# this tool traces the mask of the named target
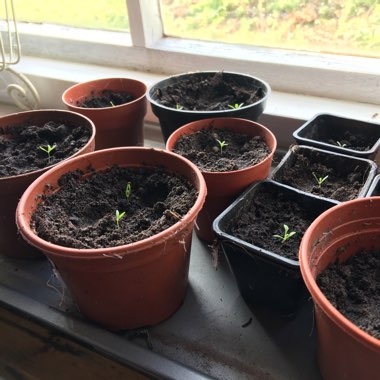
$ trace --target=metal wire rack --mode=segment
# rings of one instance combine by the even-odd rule
[[[33,85],[26,76],[9,67],[16,64],[21,60],[21,48],[19,34],[17,28],[17,23],[15,13],[13,0],[4,0],[0,9],[0,72],[2,81],[6,83],[6,93],[18,107],[24,110],[36,109],[39,108],[40,100],[38,93]],[[12,82],[15,81],[18,83],[7,83],[9,77]],[[9,74],[11,75],[5,75],[5,73]]]

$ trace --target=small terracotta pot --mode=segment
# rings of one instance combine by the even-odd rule
[[[91,153],[66,162],[49,171],[35,181],[22,196],[17,211],[17,222],[21,235],[32,245],[42,250],[57,268],[62,278],[71,291],[82,313],[89,318],[112,330],[129,329],[156,324],[170,316],[182,303],[187,288],[192,231],[196,216],[203,204],[206,194],[205,182],[197,167],[179,155],[162,150],[141,148],[115,148]],[[79,169],[86,173],[103,170],[113,165],[119,165],[125,167],[161,167],[184,176],[198,189],[198,196],[194,205],[182,219],[167,229],[149,238],[126,245],[101,249],[75,249],[52,244],[38,237],[30,227],[30,220],[38,201],[38,195],[44,192],[46,183],[52,184],[52,189],[57,190],[59,178],[66,173]]]
[[[121,146],[144,146],[143,123],[147,110],[146,94],[147,86],[142,82],[137,80],[125,78],[106,78],[77,84],[67,89],[62,95],[62,99],[68,109],[84,115],[90,118],[95,124],[97,132],[96,150]],[[96,108],[85,108],[78,105],[86,99],[98,94],[104,90],[109,90],[117,92],[126,92],[131,94],[136,99],[128,103],[112,107]]]
[[[0,253],[13,258],[26,258],[43,257],[39,251],[28,245],[19,237],[15,221],[15,213],[18,201],[25,190],[35,179],[52,167],[50,166],[42,169],[14,176],[0,178]],[[70,127],[76,127],[81,125],[91,130],[91,136],[87,144],[72,156],[73,157],[89,152],[93,151],[95,147],[95,127],[91,120],[79,114],[73,112],[62,110],[35,110],[12,114],[0,118],[0,131],[4,131],[5,127],[31,124],[42,125],[50,121],[61,122]]]
[[[336,309],[332,305],[321,291],[316,283],[316,277],[331,264],[337,261],[342,262],[362,250],[371,251],[378,251],[380,246],[380,197],[375,197],[347,201],[326,211],[313,222],[306,232],[301,243],[299,260],[302,276],[313,299],[315,307],[315,316],[318,340],[318,356],[320,369],[324,379],[329,380],[343,379],[348,380],[355,380],[359,379],[374,380],[379,378],[380,368],[380,341],[360,329],[347,319]]]
[[[185,125],[173,132],[168,139],[166,146],[167,150],[172,151],[176,143],[181,136],[191,134],[202,129],[213,128],[223,128],[231,130],[235,132],[245,134],[251,137],[258,136],[262,136],[269,148],[270,153],[264,160],[257,164],[240,170],[224,172],[213,172],[201,171],[204,177],[206,182],[208,194],[203,208],[199,214],[195,225],[197,236],[201,239],[207,242],[212,242],[215,238],[214,232],[212,226],[214,219],[246,188],[254,182],[265,179],[268,177],[271,164],[277,144],[274,134],[268,129],[262,125],[252,121],[244,119],[232,118],[218,118],[216,119],[206,119],[193,122]]]

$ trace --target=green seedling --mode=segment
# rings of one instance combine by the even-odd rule
[[[125,211],[120,213],[119,210],[116,210],[116,217],[115,217],[117,228],[121,227],[119,225],[119,221],[124,217],[125,213]]]
[[[125,196],[127,200],[128,202],[131,194],[132,189],[131,184],[131,182],[128,182],[126,186],[125,192]]]
[[[328,176],[327,174],[325,177],[318,177],[314,172],[312,173],[318,184],[319,188],[320,188],[323,183],[327,180]]]
[[[184,107],[179,104],[176,104],[176,109],[178,110],[182,110],[183,108]]]
[[[110,102],[111,106],[114,107],[115,107],[115,105],[111,100]]]
[[[222,155],[223,149],[224,147],[229,145],[227,144],[229,143],[224,142],[226,141],[221,141],[217,139],[216,140],[218,143],[220,148],[220,152]]]
[[[340,141],[336,141],[337,145],[342,148],[344,148],[348,145],[344,143],[342,144]]]
[[[281,239],[282,244],[283,243],[290,239],[290,238],[296,234],[296,231],[289,232],[289,228],[288,225],[284,224],[283,225],[284,232],[283,235],[272,235],[275,237]]]
[[[47,147],[39,146],[39,149],[45,152],[48,156],[48,160],[49,162],[51,157],[51,153],[56,147],[56,145],[50,146],[51,145],[47,145]]]
[[[241,108],[244,104],[245,103],[239,103],[241,104],[236,103],[233,105],[228,105],[229,108],[233,109],[237,109]]]

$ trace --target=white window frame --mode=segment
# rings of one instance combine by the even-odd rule
[[[300,94],[374,104],[380,104],[380,59],[299,52],[249,46],[197,41],[164,37],[158,0],[126,0],[130,25],[130,33],[94,31],[48,25],[20,24],[19,29],[23,55],[112,67],[117,67],[140,71],[167,75],[200,70],[220,70],[242,72],[251,74],[267,81],[273,90],[295,94]]]

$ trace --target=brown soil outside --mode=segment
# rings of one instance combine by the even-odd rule
[[[97,94],[93,94],[88,98],[81,102],[77,101],[77,106],[85,108],[103,108],[112,107],[128,103],[134,100],[134,97],[130,94],[126,92],[116,92],[108,90],[104,90]]]
[[[295,154],[295,160],[290,166],[281,168],[280,182],[304,191],[320,196],[340,201],[346,201],[357,198],[360,191],[368,176],[370,168],[366,162],[354,163],[342,157],[334,155],[327,159],[325,155],[315,151],[306,151],[302,152],[298,151]],[[319,185],[316,178],[323,178],[328,176],[324,182]]]
[[[5,177],[17,175],[37,170],[57,163],[73,155],[85,145],[89,140],[91,136],[91,131],[87,128],[79,126],[75,128],[71,128],[64,124],[59,124],[52,121],[40,126],[33,125],[25,126],[10,126],[0,131],[0,177]],[[52,147],[56,146],[50,153],[50,158],[40,147],[47,149],[48,144]]]
[[[323,293],[332,304],[336,308],[348,319],[361,329],[380,340],[380,251],[372,252],[362,251],[349,259],[344,263],[335,263],[329,267],[318,276],[317,283]]]
[[[82,177],[82,173],[78,171],[67,174],[61,178],[59,191],[44,198],[33,215],[31,225],[39,237],[55,244],[67,247],[84,249],[113,247],[136,242],[154,235],[168,228],[175,223],[188,212],[195,202],[197,194],[196,189],[185,179],[162,169],[134,168],[123,168],[116,166],[103,172],[98,172],[86,177]],[[116,210],[126,213],[119,221],[119,228],[116,223]],[[126,187],[129,182],[131,186],[130,196],[126,198]]]
[[[261,248],[287,258],[294,260],[298,260],[298,256],[299,246],[304,233],[317,215],[310,211],[310,207],[306,208],[298,202],[294,200],[290,200],[288,195],[284,191],[266,187],[257,192],[248,206],[231,219],[227,228],[227,232],[235,237]],[[295,230],[296,234],[284,242],[273,235],[284,235],[284,223],[289,227],[289,233]]]
[[[194,163],[203,171],[216,172],[223,172],[243,169],[256,164],[262,161],[269,155],[270,151],[263,138],[259,136],[251,137],[245,134],[236,133],[229,129],[217,128],[206,128],[189,135],[184,135],[180,137],[173,148],[173,152],[180,154]],[[225,142],[225,146],[222,149],[218,139],[221,143]]]
[[[247,82],[246,85],[237,83],[232,77],[226,75],[222,72],[217,73],[205,73],[202,77],[190,75],[174,85],[170,85],[163,89],[159,89],[154,95],[157,101],[164,106],[171,108],[198,111],[212,111],[229,110],[236,105],[246,106],[255,103],[264,97],[262,88],[252,89],[252,84]]]

